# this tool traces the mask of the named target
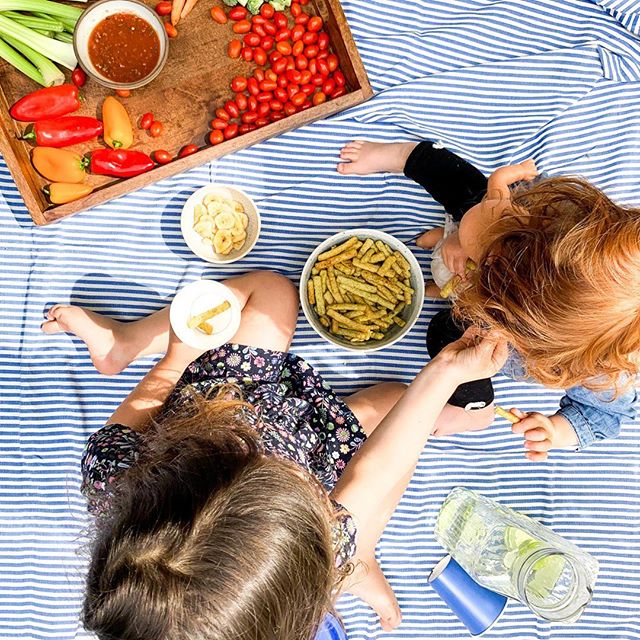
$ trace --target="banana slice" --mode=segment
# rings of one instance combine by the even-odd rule
[[[213,201],[215,202],[210,202],[207,206],[207,210],[209,214],[210,215],[215,217],[217,215],[222,212],[223,208],[221,203],[217,201]]]
[[[233,250],[238,250],[242,248],[244,246],[246,237],[245,239],[242,240],[237,242],[234,242],[232,246],[233,246]]]
[[[244,212],[239,214],[240,218],[241,219],[243,228],[246,230],[248,226],[249,220],[248,216]]]
[[[235,241],[238,241],[240,238],[240,236],[246,237],[246,233],[242,224],[242,221],[238,218],[236,218],[233,226],[231,230],[233,236]]]
[[[200,236],[205,237],[213,236],[215,232],[213,223],[210,219],[204,218],[194,225],[194,229]]]
[[[230,212],[225,211],[218,214],[215,218],[215,223],[218,228],[222,230],[229,230],[233,229],[235,223],[235,219],[234,214]]]
[[[221,202],[222,198],[222,197],[216,194],[212,193],[204,197],[203,202],[205,206],[213,202]]]
[[[231,251],[233,247],[233,243],[231,233],[229,230],[218,230],[215,235],[213,241],[214,250],[219,254],[226,255]]]
[[[196,204],[194,208],[194,223],[196,223],[205,215],[207,211],[205,207],[204,206],[200,204]]]
[[[244,213],[244,208],[242,204],[241,203],[237,201],[233,201],[233,208],[235,213]]]

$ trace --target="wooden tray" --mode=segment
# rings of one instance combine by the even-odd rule
[[[304,9],[309,13],[322,16],[331,42],[331,48],[338,56],[350,91],[345,95],[218,145],[205,147],[210,122],[216,109],[232,96],[229,81],[236,75],[251,75],[255,64],[231,59],[226,54],[228,43],[234,36],[231,20],[226,26],[215,23],[208,12],[215,3],[223,6],[221,0],[200,0],[187,18],[178,25],[178,37],[171,40],[169,58],[160,76],[148,85],[132,92],[131,96],[122,100],[131,116],[136,136],[134,148],[149,153],[157,149],[165,149],[175,155],[185,144],[194,143],[203,148],[193,155],[157,167],[147,173],[126,180],[92,175],[88,179],[96,190],[85,198],[63,205],[50,205],[41,190],[48,182],[35,171],[30,160],[31,144],[18,139],[25,126],[10,119],[8,111],[11,104],[39,86],[0,59],[0,152],[8,166],[36,225],[45,225],[201,164],[364,102],[373,94],[339,0],[312,0]],[[95,115],[100,118],[100,106],[104,98],[113,92],[89,80],[82,91],[86,102],[76,114]],[[155,139],[137,127],[141,115],[149,110],[166,126],[163,135]],[[82,154],[103,146],[103,141],[93,141],[69,148]],[[148,4],[155,4],[157,0],[146,0]]]

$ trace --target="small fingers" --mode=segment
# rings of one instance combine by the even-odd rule
[[[547,440],[549,436],[548,432],[542,427],[538,427],[529,430],[525,432],[525,439],[528,441],[537,442],[541,442]]]
[[[542,462],[547,460],[548,456],[548,452],[534,452],[530,451],[525,454],[525,457],[532,462]]]
[[[533,442],[529,440],[525,440],[524,446],[527,450],[535,452],[547,452],[551,448],[552,444],[550,440],[546,439],[543,441],[537,442]]]

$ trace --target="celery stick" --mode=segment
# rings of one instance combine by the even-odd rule
[[[46,37],[53,38],[54,36],[54,32],[52,31],[48,31],[40,29],[35,28],[32,30],[39,34]]]
[[[13,11],[36,12],[59,18],[65,18],[69,20],[77,21],[82,12],[81,9],[48,0],[0,0],[0,12],[9,11]]]
[[[16,12],[7,11],[2,13],[5,17],[12,19],[26,27],[36,30],[42,30],[54,32],[60,32],[64,30],[64,25],[59,21],[53,18],[48,18],[46,19],[23,14]]]
[[[30,61],[30,63],[36,67],[42,78],[44,86],[49,86],[63,84],[65,80],[64,74],[46,57],[40,53],[25,45],[11,36],[4,35],[3,39],[15,49],[16,49]]]
[[[63,32],[57,33],[53,36],[55,39],[65,43],[72,43],[73,41],[73,35],[65,31]]]
[[[32,64],[24,57],[14,49],[7,44],[1,37],[0,40],[0,58],[2,58],[25,75],[43,86],[47,86],[41,74],[36,67]]]
[[[69,69],[73,70],[77,64],[73,48],[71,44],[60,42],[51,38],[44,37],[30,29],[0,14],[0,36],[9,36],[18,41],[31,48],[36,49],[39,53]],[[12,0],[0,0],[0,8],[3,2]],[[24,2],[33,1],[35,0],[22,0]],[[46,2],[46,0],[40,0],[40,2]]]

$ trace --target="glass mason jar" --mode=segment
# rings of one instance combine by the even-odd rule
[[[538,522],[526,516],[465,488],[457,487],[450,492],[438,515],[435,531],[438,541],[478,583],[492,590],[520,601],[542,618],[551,621],[569,623],[576,621],[590,602],[598,571],[598,563],[593,557]]]

